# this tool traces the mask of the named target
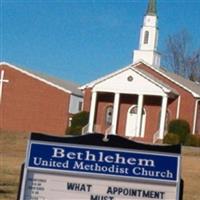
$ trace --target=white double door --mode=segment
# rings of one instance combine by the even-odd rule
[[[138,116],[138,106],[136,105],[134,105],[130,107],[127,113],[126,126],[126,130],[125,132],[126,136],[132,137],[136,137],[138,126],[137,128],[138,122],[137,124]],[[146,120],[146,114],[144,108],[142,111],[142,114],[140,126],[140,130],[139,137],[144,137],[145,128]]]

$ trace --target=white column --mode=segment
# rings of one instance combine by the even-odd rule
[[[163,96],[162,99],[162,105],[161,109],[160,122],[159,137],[159,139],[163,139],[164,137],[165,121],[166,117],[167,107],[168,98],[167,96]]]
[[[90,109],[89,122],[88,132],[91,133],[93,132],[94,123],[94,119],[95,115],[96,106],[97,92],[92,92],[92,96]]]
[[[136,131],[136,137],[139,137],[141,133],[141,126],[142,118],[143,104],[143,95],[140,94],[138,98],[138,102],[137,117],[137,124],[136,128],[137,126]]]
[[[117,124],[118,115],[119,105],[120,94],[119,93],[115,93],[114,100],[113,112],[112,123],[112,127],[111,132],[112,134],[116,134]]]

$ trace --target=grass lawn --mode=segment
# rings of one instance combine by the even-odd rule
[[[20,170],[21,165],[24,160],[25,156],[25,152],[28,138],[28,134],[26,133],[15,134],[7,132],[0,132],[0,200],[14,200],[16,199],[18,187]],[[184,200],[200,200],[200,191],[199,187],[200,183],[200,148],[195,148],[185,147],[183,148],[182,167],[182,176],[184,180]]]

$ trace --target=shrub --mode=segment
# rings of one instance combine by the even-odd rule
[[[82,129],[88,122],[89,118],[89,113],[85,111],[83,111],[81,112],[76,114],[72,117],[71,126],[72,127],[70,127],[66,130],[66,134],[77,135],[81,135]]]
[[[173,120],[169,123],[168,128],[168,132],[171,133],[178,135],[180,139],[180,143],[183,144],[184,144],[186,139],[187,135],[189,135],[190,131],[190,126],[188,122],[186,120],[176,119],[177,120]]]
[[[185,145],[189,146],[200,147],[200,136],[198,135],[191,135],[191,134],[186,137]]]
[[[180,144],[180,139],[178,135],[173,133],[167,133],[164,138],[163,143],[170,144]]]

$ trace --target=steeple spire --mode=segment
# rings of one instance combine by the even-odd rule
[[[149,0],[148,6],[147,10],[146,15],[151,15],[156,16],[157,11],[156,10],[156,0]]]
[[[142,60],[156,68],[159,68],[160,66],[160,55],[157,50],[158,36],[157,18],[156,7],[156,0],[149,0],[147,10],[145,15],[144,18],[143,24],[141,28],[140,35],[139,48],[138,50],[134,50],[133,59],[133,63],[137,62],[140,60]]]

